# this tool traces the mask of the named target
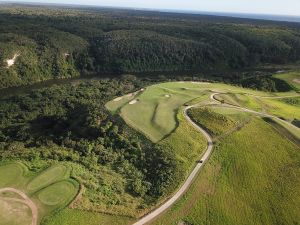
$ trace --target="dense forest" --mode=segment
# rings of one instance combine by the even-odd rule
[[[133,76],[123,76],[118,79],[102,79],[50,87],[31,92],[27,94],[4,98],[0,100],[0,161],[20,160],[34,170],[38,169],[46,164],[59,161],[72,163],[74,177],[82,183],[86,189],[80,208],[96,211],[102,211],[120,214],[124,213],[124,205],[127,215],[133,216],[145,207],[155,203],[170,190],[170,186],[175,187],[181,179],[176,177],[176,171],[181,169],[174,157],[172,150],[153,143],[127,126],[118,116],[112,116],[105,108],[105,103],[117,95],[121,95],[138,89],[150,83],[137,79]],[[112,207],[106,210],[107,205]]]
[[[211,16],[178,14],[172,13],[145,12],[113,9],[89,8],[66,8],[8,5],[2,5],[0,11],[0,88],[23,85],[49,79],[74,77],[82,75],[91,75],[95,76],[114,75],[126,73],[204,71],[235,69],[241,69],[255,66],[266,63],[282,64],[299,60],[300,56],[300,25],[296,23],[274,22]],[[233,75],[229,73],[220,76],[226,81]],[[8,66],[7,60],[14,60],[14,65]]]

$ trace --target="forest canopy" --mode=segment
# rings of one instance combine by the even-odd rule
[[[133,11],[113,9],[89,8],[78,9],[35,7],[27,7],[15,5],[9,6],[4,5],[0,10],[0,88],[30,84],[36,82],[50,79],[75,77],[82,75],[100,76],[104,74],[141,73],[162,71],[208,71],[216,69],[238,69],[251,67],[266,63],[282,64],[299,60],[300,56],[300,27],[297,23],[276,22],[209,16]],[[8,67],[7,61],[15,57],[14,65]]]

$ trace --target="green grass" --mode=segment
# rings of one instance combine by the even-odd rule
[[[237,125],[236,122],[227,116],[224,116],[223,114],[215,112],[215,111],[210,108],[212,107],[204,107],[202,108],[191,108],[188,112],[188,114],[192,119],[194,121],[198,124],[205,128],[211,135],[215,136],[220,135],[232,129]]]
[[[30,172],[22,163],[8,163],[0,166],[0,188],[9,187],[13,187],[23,192],[34,202],[38,209],[38,221],[40,222],[46,216],[52,215],[50,214],[65,207],[77,196],[79,188],[79,182],[69,178],[70,174],[70,167],[60,164],[55,164],[49,168],[39,173]],[[0,197],[9,197],[17,200],[18,201],[10,200],[6,200],[2,202],[5,207],[0,207],[0,211],[5,212],[10,210],[11,217],[6,218],[11,222],[6,221],[7,225],[20,224],[18,218],[24,218],[20,220],[27,222],[28,219],[26,206],[22,206],[17,202],[22,198],[6,190],[6,193],[2,193]],[[31,219],[31,214],[28,215]]]
[[[38,193],[38,197],[41,202],[42,203],[46,205],[51,206],[63,205],[67,202],[71,202],[75,195],[76,196],[78,188],[78,185],[75,186],[72,182],[65,180],[66,181],[61,181],[53,184],[46,188],[42,190]]]
[[[224,94],[219,96],[228,96],[228,98],[236,104],[241,104],[255,110],[261,110],[261,105],[254,97],[248,95],[269,96],[269,93],[262,92],[224,84],[210,83],[177,82],[168,82],[154,85],[147,87],[145,91],[139,93],[134,97],[123,96],[119,101],[112,100],[106,104],[107,109],[114,113],[118,112],[127,124],[144,134],[147,137],[154,142],[158,142],[170,134],[178,125],[176,118],[177,111],[182,104],[208,103],[210,93],[215,92],[230,92],[234,94]],[[134,104],[129,104],[129,102],[134,99],[138,100],[138,102]]]
[[[174,171],[175,179],[167,195],[162,200],[171,195],[179,186],[200,157],[206,145],[206,141],[185,119],[182,113],[184,104],[187,105],[197,104],[202,106],[211,102],[209,98],[210,94],[214,92],[224,92],[217,97],[224,97],[231,103],[258,111],[268,111],[270,113],[280,112],[290,116],[289,110],[292,108],[285,108],[287,104],[290,107],[297,107],[288,103],[282,102],[282,99],[264,99],[259,97],[296,95],[296,92],[282,93],[268,93],[222,84],[193,83],[189,82],[173,82],[159,84],[147,87],[145,91],[139,93],[134,99],[139,100],[134,104],[127,104],[131,101],[124,102],[118,101],[111,102],[106,105],[113,104],[113,113],[118,112],[126,123],[142,133],[154,142],[158,143],[172,149],[176,158],[177,167]],[[271,129],[269,125],[249,113],[243,113],[238,110],[227,108],[214,106],[210,107],[210,111],[199,115],[200,120],[198,122],[213,134],[218,139],[223,143],[223,139],[236,133],[253,123],[252,120],[259,121],[257,124],[263,123]],[[279,101],[277,110],[271,111],[273,101]],[[255,149],[258,142],[252,142],[252,149]],[[281,141],[283,140],[291,144],[285,137],[280,136]],[[261,141],[260,139],[251,140],[251,135],[248,137],[250,141]],[[195,202],[199,197],[195,196],[191,199]],[[177,211],[175,218],[182,213]],[[260,133],[259,129],[251,132]],[[269,142],[271,136],[265,137]],[[272,132],[279,135],[272,128]],[[191,223],[197,225],[199,221]]]
[[[227,94],[220,94],[215,96],[217,100],[222,101],[222,100],[226,103],[237,106],[241,106],[258,111],[262,111],[262,107],[260,103],[258,98],[250,95],[235,93],[229,93]]]
[[[179,179],[183,180],[185,178],[184,174],[187,175],[195,164],[196,160],[201,158],[201,154],[205,151],[207,145],[206,140],[184,117],[182,108],[180,108],[177,117],[179,124],[177,128],[173,133],[163,140],[159,142],[161,145],[170,146],[173,150],[179,163],[181,163],[182,167],[181,176]]]
[[[15,163],[11,163],[4,165],[0,166],[0,187],[6,187],[14,184],[22,179],[23,174],[24,172],[24,168],[21,164]]]
[[[169,210],[153,224],[177,224],[181,221],[191,224],[203,225],[212,224],[226,225],[237,224],[297,224],[300,220],[300,177],[297,175],[300,171],[300,149],[279,134],[269,125],[260,119],[254,119],[240,130],[231,134],[222,140],[215,150],[211,158],[199,175],[195,182],[190,189],[176,205]]]
[[[284,118],[286,120],[292,121],[295,119],[300,120],[300,108],[299,106],[290,104],[283,101],[283,99],[261,99],[261,101],[264,106],[265,111],[270,114],[280,117]]]
[[[285,81],[293,87],[294,87],[295,90],[300,90],[300,83],[295,81],[295,79],[300,79],[300,72],[294,72],[296,71],[282,74],[277,74],[273,76],[276,78],[281,79]]]
[[[43,225],[88,225],[122,225],[133,224],[134,220],[130,218],[117,216],[115,215],[111,215],[99,213],[95,213],[87,211],[83,211],[79,210],[67,208],[58,213],[59,214],[54,215],[42,224]]]
[[[33,192],[34,192],[48,186],[53,183],[68,177],[69,175],[69,168],[66,167],[66,166],[59,164],[51,167],[46,170],[41,172],[41,173],[28,183],[27,188],[28,191]]]

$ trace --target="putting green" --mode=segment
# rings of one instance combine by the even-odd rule
[[[55,165],[53,166],[39,174],[39,175],[32,180],[31,180],[27,186],[27,188],[30,192],[34,192],[43,188],[49,185],[65,178],[69,175],[69,173],[68,175],[69,170],[66,166],[62,165]]]
[[[0,198],[0,225],[27,225],[31,224],[32,218],[32,214],[30,208],[25,204],[21,202],[10,200],[4,200]]]
[[[46,205],[51,206],[62,206],[67,203],[71,201],[74,199],[77,193],[78,187],[73,182],[66,180],[65,180],[53,184],[44,189],[39,192],[38,197],[41,202]]]
[[[4,187],[8,185],[11,185],[16,184],[16,181],[19,181],[23,174],[24,170],[24,169],[20,164],[16,163],[10,163],[12,164],[8,164],[1,166],[0,167],[0,187]]]

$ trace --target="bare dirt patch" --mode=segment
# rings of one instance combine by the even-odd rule
[[[139,100],[140,99],[135,99],[129,102],[130,105],[136,104]]]
[[[13,58],[11,59],[6,60],[7,65],[7,69],[8,68],[14,65],[15,61],[20,55],[21,54],[15,54]]]
[[[31,225],[37,225],[38,211],[36,206],[26,194],[19,190],[12,188],[6,187],[8,188],[4,188],[0,189],[0,193],[5,192],[12,192],[20,196],[23,199],[18,198],[4,197],[0,197],[0,200],[4,201],[2,202],[8,201],[12,201],[22,203],[28,207],[29,208],[30,208],[32,214],[32,218]],[[12,212],[17,210],[18,211],[20,210],[18,209],[13,209]]]
[[[293,82],[300,84],[300,79],[294,79]]]

